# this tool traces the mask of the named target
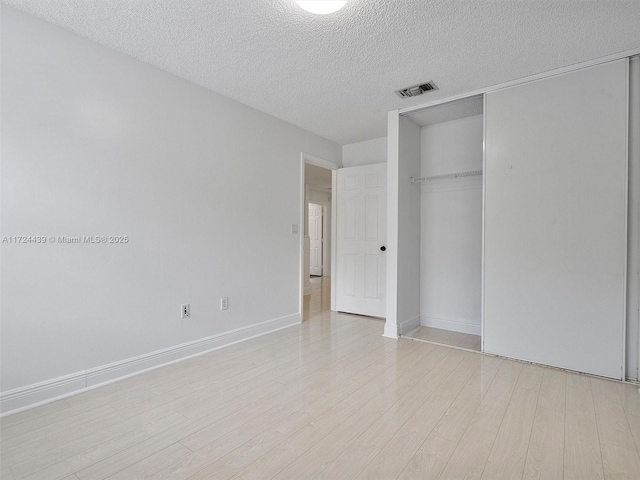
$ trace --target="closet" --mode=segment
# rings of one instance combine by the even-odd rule
[[[483,98],[481,95],[414,113],[410,118],[420,126],[420,154],[421,166],[419,176],[412,179],[420,190],[420,322],[421,327],[411,332],[407,336],[444,344],[480,351],[482,263],[482,179],[483,157]]]
[[[434,342],[443,343],[459,334],[480,335],[480,343],[458,341],[458,346],[483,352],[617,379],[638,378],[638,295],[636,291],[638,270],[638,183],[628,172],[637,172],[640,164],[638,113],[640,109],[637,59],[622,58],[604,61],[490,89],[465,98],[389,113],[389,234],[395,234],[387,265],[391,275],[385,336],[428,336],[423,327],[436,328]]]

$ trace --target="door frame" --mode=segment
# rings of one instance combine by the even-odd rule
[[[340,165],[301,151],[300,166],[300,199],[299,244],[299,307],[300,321],[302,324],[303,314],[304,282],[304,272],[305,260],[304,256],[305,226],[305,212],[306,208],[305,193],[305,168],[307,163],[315,165],[332,171],[331,213],[331,238],[329,239],[331,247],[331,275],[335,277],[335,263],[336,225],[336,171]],[[330,308],[335,311],[335,282],[331,281],[331,304]]]

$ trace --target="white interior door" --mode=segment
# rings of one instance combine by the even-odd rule
[[[340,311],[378,317],[386,317],[386,259],[384,251],[386,250],[386,163],[357,167],[344,168],[337,171],[337,200],[336,309]]]
[[[310,275],[317,276],[323,276],[323,209],[322,205],[311,203],[309,205],[309,226],[310,248]]]

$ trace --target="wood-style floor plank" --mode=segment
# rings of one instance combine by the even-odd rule
[[[64,417],[66,412],[70,411],[70,405],[63,399],[42,406],[37,408],[27,410],[5,417],[0,425],[0,434],[4,435],[13,427],[20,425],[20,432],[25,432],[30,428],[26,422],[31,422],[37,426],[41,426],[43,424],[55,422],[57,418]]]
[[[363,471],[358,478],[397,478],[407,466],[416,453],[419,447],[425,440],[470,378],[478,369],[481,364],[481,358],[474,354],[458,352],[462,358],[455,366],[451,373],[431,391],[427,391],[417,409],[410,410],[411,416],[404,421],[399,429],[392,429],[396,433],[384,446],[381,451]]]
[[[18,479],[29,478],[29,480],[50,480],[62,478],[67,475],[89,466],[102,459],[119,452],[135,444],[143,441],[150,436],[160,434],[167,430],[178,427],[185,422],[185,418],[177,412],[151,422],[132,430],[127,431],[116,437],[107,436],[105,441],[100,441],[100,437],[96,437],[96,441],[87,446],[72,444],[73,450],[71,450],[68,444],[42,455],[35,456],[12,467]]]
[[[230,451],[212,463],[207,464],[205,468],[200,468],[196,473],[184,478],[192,480],[220,480],[228,478],[262,457],[269,452],[277,448],[287,448],[282,442],[294,433],[308,425],[312,420],[312,415],[296,412],[277,425],[264,431],[258,435],[251,438]],[[278,457],[274,455],[274,460]]]
[[[380,399],[389,398],[395,401],[396,397],[396,388],[402,388],[403,380],[416,375],[411,363],[405,366],[403,370],[398,371],[398,367],[392,368],[391,375],[383,373],[350,395],[330,410],[316,418],[310,424],[282,442],[270,452],[246,467],[236,474],[245,480],[252,478],[272,478],[302,455],[316,443],[338,428],[354,414],[364,407],[375,398]],[[320,412],[310,412],[307,408],[306,412],[316,414]],[[408,370],[407,376],[401,375]],[[401,378],[395,381],[399,374]]]
[[[354,439],[372,423],[379,418],[394,405],[398,403],[396,393],[393,388],[384,391],[351,417],[337,429],[325,437],[319,444],[315,445],[302,456],[280,472],[275,478],[310,478],[318,474],[322,470],[324,461],[330,461],[337,457],[348,445]],[[414,391],[421,391],[419,382],[410,391],[404,398]],[[425,392],[425,399],[432,395]],[[366,443],[361,441],[358,443]]]
[[[512,396],[507,410],[484,469],[482,478],[488,480],[521,478],[523,473],[536,410],[538,391],[522,387],[519,381]]]
[[[460,393],[449,407],[436,426],[414,455],[399,478],[406,480],[418,478],[439,478],[463,435],[503,361],[493,357],[481,357],[481,365],[477,371],[469,380]]]
[[[411,480],[418,479],[439,478],[448,462],[456,447],[457,443],[448,440],[436,434],[431,433],[428,437],[417,450],[398,478],[400,480]]]
[[[379,449],[372,445],[356,440],[349,445],[339,456],[332,461],[313,478],[320,480],[334,480],[340,478],[356,478],[359,473],[363,470],[378,453]]]
[[[600,445],[590,379],[583,375],[567,374],[565,422],[564,478],[568,480],[580,480],[603,479],[604,475]]]
[[[543,373],[538,394],[538,399],[536,409],[523,476],[523,480],[546,479],[552,480],[556,479],[561,480],[564,475],[564,454],[566,389],[567,377],[564,371],[546,368]]]
[[[320,415],[331,408],[343,398],[363,386],[366,382],[348,380],[344,377],[335,376],[334,381],[326,385],[320,392],[316,392],[312,395],[298,395],[285,403],[290,408],[299,409],[308,423],[316,416]],[[188,471],[196,471],[214,462],[234,448],[238,447],[237,436],[226,439],[222,437],[219,442],[205,446],[196,452],[197,458],[189,462]],[[421,358],[426,352],[414,349],[409,341],[407,348],[396,350],[395,357],[401,362],[403,358],[407,363],[407,368],[411,368],[417,359]],[[384,373],[386,368],[393,368],[392,356],[388,352],[384,354],[383,359],[373,357],[368,360],[375,363],[368,371],[373,372]],[[211,468],[235,471],[232,466],[220,467],[226,461],[222,459],[213,467],[206,469],[210,472]],[[192,448],[197,445],[192,444],[192,437],[181,441]],[[249,440],[261,431],[256,431],[253,435],[245,436],[244,441]],[[238,465],[238,459],[232,454],[234,465]],[[276,432],[275,438],[281,438],[280,432]],[[313,406],[317,400],[321,400],[317,406]],[[225,448],[232,444],[232,449]],[[265,442],[260,442],[262,448]],[[246,455],[240,457],[246,459]],[[387,373],[387,382],[389,377]]]
[[[360,436],[361,441],[383,448],[409,418],[411,418],[416,410],[448,376],[462,360],[463,356],[461,352],[449,351],[441,349],[427,359],[432,360],[433,364],[425,367],[426,375],[422,376],[421,380],[405,395]]]
[[[627,417],[621,400],[618,394],[616,383],[602,379],[590,378],[597,424],[599,442],[611,445],[616,445],[631,450],[635,450],[635,443],[632,435]]]
[[[495,433],[472,426],[470,426],[466,431],[450,458],[444,470],[439,478],[441,480],[480,479],[485,465],[492,448],[496,435]]]
[[[108,480],[129,480],[147,477],[170,466],[181,462],[183,458],[191,453],[188,449],[179,443],[174,443],[168,447],[157,452],[128,467],[123,469],[116,473],[108,477]]]
[[[510,401],[513,390],[523,366],[521,363],[513,362],[504,362],[495,377],[490,387],[470,422],[470,426],[489,431],[497,434]]]
[[[607,480],[612,479],[622,479],[635,480],[640,479],[640,460],[636,449],[632,450],[614,445],[610,445],[606,443],[601,443],[601,448],[603,463],[605,477]]]
[[[0,468],[0,480],[15,480],[15,478],[12,473],[11,469],[8,467],[4,467],[6,468]]]
[[[504,362],[503,360],[492,357],[483,357],[481,366],[478,375],[473,376],[439,422],[434,431],[435,434],[457,444],[462,437],[494,379]]]
[[[536,411],[522,480],[546,479],[553,480],[562,480],[564,475],[563,467],[564,447],[564,432],[565,422],[564,411],[559,411],[542,406],[539,401]]]

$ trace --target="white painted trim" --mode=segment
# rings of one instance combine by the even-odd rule
[[[383,334],[382,336],[388,338],[394,339],[398,339],[400,335],[399,333],[399,329],[397,325],[390,324],[385,322]]]
[[[300,174],[300,215],[298,231],[299,237],[299,257],[300,261],[299,266],[299,313],[301,318],[303,318],[305,287],[305,280],[304,276],[305,270],[304,264],[305,260],[304,246],[305,236],[305,229],[304,231],[306,201],[305,168],[306,163],[305,159],[305,155],[302,151],[301,155]]]
[[[481,335],[481,325],[471,323],[448,320],[424,315],[420,315],[420,325],[424,326],[463,333],[475,335]]]
[[[399,149],[400,119],[399,112],[397,110],[388,112],[387,169],[387,241],[386,260],[387,264],[386,277],[386,322],[383,336],[390,338],[398,338],[398,300],[397,296],[398,274],[398,252],[399,182]]]
[[[640,247],[640,197],[640,177],[637,172],[640,165],[640,146],[638,142],[638,131],[634,131],[635,135],[631,135],[631,128],[638,128],[637,123],[632,123],[631,116],[634,111],[633,122],[637,122],[640,115],[640,97],[638,97],[638,82],[640,78],[637,73],[640,69],[636,64],[640,65],[640,56],[635,56],[629,59],[629,118],[629,169],[628,174],[630,183],[628,201],[629,205],[628,222],[628,245],[633,251],[628,252],[628,261],[630,268],[627,273],[628,291],[627,301],[631,301],[627,310],[627,316],[630,316],[637,325],[640,320],[640,304],[639,300],[640,292],[640,255],[639,251]],[[638,325],[636,340],[637,359],[632,378],[640,381],[640,325]],[[635,93],[631,96],[632,88]],[[627,370],[627,375],[631,374]]]
[[[317,166],[331,170],[335,170],[339,168],[338,164],[334,163],[312,155],[303,152],[302,154],[305,161],[307,163],[313,164]]]
[[[498,90],[534,81],[548,78],[601,64],[634,56],[640,54],[640,48],[637,48],[625,51],[591,60],[533,75],[479,89],[426,103],[413,106],[398,110],[400,115],[407,115],[430,107],[437,106],[474,96],[488,93]]]
[[[289,327],[300,324],[301,317],[298,313],[243,327],[200,339],[159,350],[109,364],[11,390],[0,394],[0,409],[2,417],[67,397],[174,363]]]
[[[621,366],[622,368],[620,380],[626,380],[626,342],[627,308],[628,269],[628,229],[629,223],[628,219],[629,209],[629,147],[629,140],[630,136],[629,127],[630,105],[630,60],[628,56],[625,60],[626,74],[626,109],[625,130],[626,162],[625,166],[624,213],[624,253],[623,274],[624,278],[623,299],[622,337],[621,342],[622,346],[621,353]]]
[[[481,352],[484,352],[485,324],[485,219],[486,197],[486,174],[487,170],[486,159],[486,143],[487,107],[487,95],[483,93],[483,150],[482,154],[483,160],[482,191],[482,210],[481,255],[481,320],[480,325],[481,347]]]
[[[402,322],[399,326],[398,331],[400,335],[405,335],[413,330],[417,329],[421,324],[419,315],[409,320]]]
[[[332,189],[331,212],[331,260],[331,274],[332,278],[330,284],[330,308],[332,311],[336,311],[336,294],[337,296],[336,284],[337,272],[336,274],[337,264],[337,257],[336,253],[337,239],[337,170],[332,170]]]

